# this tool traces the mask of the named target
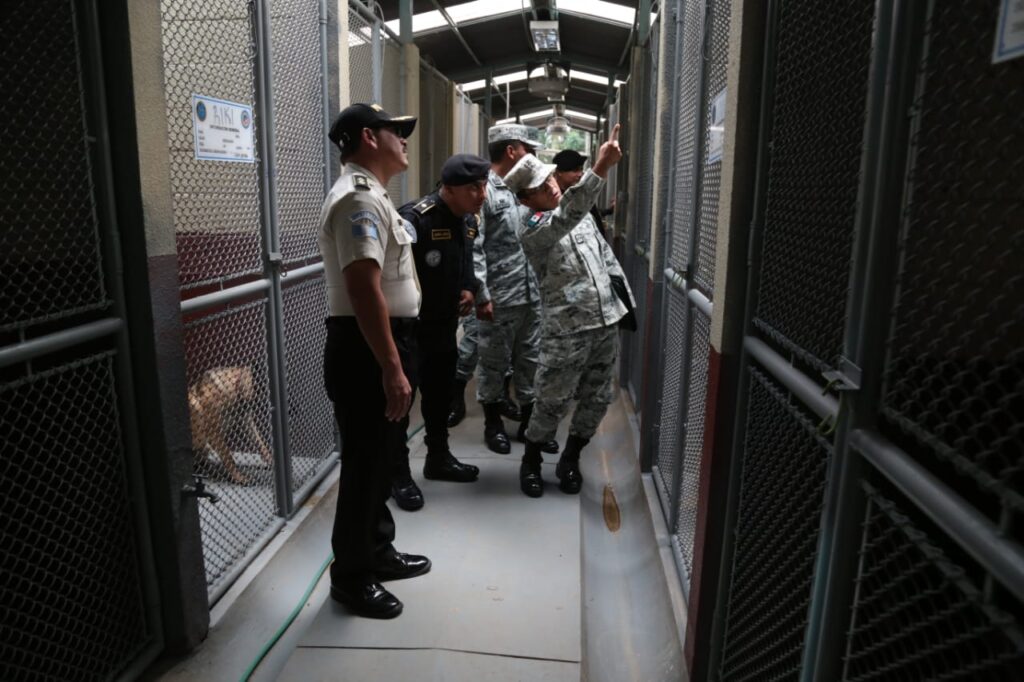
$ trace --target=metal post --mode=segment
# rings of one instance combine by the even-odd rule
[[[323,128],[321,132],[323,143],[323,167],[324,190],[325,195],[329,192],[332,183],[330,165],[332,144],[328,137],[331,119],[330,102],[329,63],[327,41],[328,43],[328,17],[327,0],[319,0],[320,44],[322,104]]]
[[[254,5],[255,10],[256,62],[256,106],[261,122],[259,127],[261,197],[263,204],[263,221],[265,270],[270,280],[267,302],[268,367],[274,436],[272,443],[275,459],[275,487],[279,515],[291,516],[293,504],[291,493],[292,477],[288,443],[287,420],[287,380],[284,359],[285,342],[284,335],[283,296],[281,284],[281,268],[283,263],[278,222],[274,123],[270,15],[265,0],[255,0]]]
[[[374,17],[371,27],[372,29],[372,47],[371,51],[372,59],[372,96],[374,102],[379,103],[382,101],[383,51],[384,47],[381,35],[381,25],[378,18]]]
[[[677,161],[674,156],[677,145],[680,112],[675,105],[679,100],[683,26],[680,2],[676,0],[672,7],[674,30],[674,58],[672,72],[672,84],[668,105],[671,112],[669,138],[670,159],[664,212],[659,241],[660,264],[656,265],[652,277],[654,284],[654,300],[648,310],[659,310],[655,348],[664,349],[667,336],[669,300],[664,277],[665,268],[670,267],[667,244],[672,233],[676,187]],[[661,415],[664,380],[664,354],[658,354],[657,369],[650,374],[655,379],[650,382],[644,404],[652,406],[649,434],[646,444],[641,433],[642,445],[640,455],[641,470],[645,472],[651,471],[655,453],[660,447]],[[614,77],[609,77],[609,98],[614,87]],[[674,521],[669,520],[669,526],[674,525]]]
[[[150,516],[142,461],[131,356],[131,346],[127,325],[127,308],[122,264],[121,241],[117,220],[116,184],[111,151],[111,137],[101,51],[100,19],[95,0],[75,3],[82,20],[76,31],[81,42],[80,53],[83,57],[83,84],[87,89],[88,132],[91,136],[89,152],[94,168],[97,222],[105,228],[98,231],[108,290],[112,304],[111,312],[117,323],[116,330],[111,319],[67,330],[63,333],[68,338],[90,326],[97,332],[104,328],[113,333],[117,351],[114,363],[118,414],[125,469],[125,491],[130,497],[128,504],[136,517],[132,523],[141,583],[140,606],[152,635],[141,650],[133,653],[127,668],[133,672],[140,672],[158,656],[164,645],[164,632],[153,540],[148,520]],[[40,339],[22,340],[22,348]]]
[[[400,28],[399,33],[400,43],[404,45],[413,42],[412,15],[413,17],[413,4],[412,0],[400,0],[399,5],[399,24]]]
[[[694,653],[695,660],[702,658],[694,667],[705,674],[717,668],[723,654],[735,549],[735,530],[738,517],[750,391],[749,386],[750,353],[744,349],[740,357],[739,382],[735,407],[734,437],[728,473],[728,480],[722,525],[723,533],[717,586],[715,592],[715,602],[706,657],[699,650]],[[767,196],[769,166],[771,155],[769,146],[773,107],[777,34],[779,21],[779,0],[769,0],[766,12],[762,82],[753,206],[748,246],[748,275],[743,324],[745,339],[751,339],[752,323],[757,307],[763,251],[762,247]]]
[[[911,103],[924,18],[920,3],[876,4],[875,30],[861,166],[843,357],[837,379],[844,390],[826,493],[802,666],[802,680],[838,679],[842,669],[856,577],[858,546],[845,540],[856,535],[865,512],[866,502],[860,482],[864,474],[864,459],[849,444],[855,430],[875,425],[881,390],[889,317],[879,313],[888,309],[895,285],[901,201],[910,131],[906,114]]]

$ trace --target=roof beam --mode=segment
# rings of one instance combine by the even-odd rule
[[[482,63],[477,57],[464,38],[456,23],[452,19],[445,8],[440,4],[439,0],[432,0],[435,7],[441,14],[468,54],[478,66],[483,67]]]
[[[493,71],[494,75],[498,76],[523,69],[528,61],[537,61],[535,53],[530,55],[514,57],[492,62],[485,66],[446,73],[445,75],[456,83],[473,81],[485,78],[489,70]],[[622,78],[628,75],[628,69],[613,65],[606,62],[597,62],[590,58],[572,53],[562,52],[559,60],[569,61],[572,67],[578,67],[585,70]]]

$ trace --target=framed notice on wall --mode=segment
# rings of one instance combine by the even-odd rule
[[[1024,56],[1024,0],[1001,0],[999,8],[999,14],[993,56],[993,63],[996,63]]]
[[[195,159],[202,160],[254,163],[255,159],[253,135],[253,118],[251,106],[196,94],[193,94],[191,103],[194,135]]]

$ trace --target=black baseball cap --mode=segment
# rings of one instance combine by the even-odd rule
[[[349,106],[342,110],[335,120],[329,132],[329,139],[341,149],[358,137],[364,127],[374,129],[394,126],[402,137],[407,138],[411,135],[416,125],[417,118],[410,116],[391,116],[376,104],[357,103]]]
[[[449,186],[461,186],[487,179],[490,168],[490,162],[476,155],[460,153],[452,156],[444,164],[441,171],[441,183]]]
[[[574,150],[567,149],[560,152],[553,157],[552,161],[557,166],[557,170],[562,172],[580,170],[584,165],[586,160],[585,156]]]

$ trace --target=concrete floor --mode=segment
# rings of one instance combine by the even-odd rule
[[[423,489],[427,505],[413,514],[392,507],[397,526],[397,549],[431,556],[434,570],[422,577],[389,583],[389,588],[406,604],[402,616],[389,622],[355,618],[328,598],[328,576],[316,577],[330,553],[329,537],[336,497],[336,471],[269,549],[273,556],[261,559],[217,605],[211,635],[190,657],[149,678],[165,680],[241,680],[253,668],[250,680],[440,680],[674,682],[685,679],[680,642],[682,602],[659,512],[652,511],[636,461],[635,432],[629,427],[627,397],[612,406],[599,433],[584,452],[585,489],[580,496],[566,496],[557,489],[553,470],[558,455],[545,455],[545,496],[529,500],[518,491],[518,462],[524,446],[514,442],[512,455],[495,455],[483,446],[481,408],[471,402],[467,419],[451,433],[452,452],[482,468],[479,481],[467,484],[427,481],[422,478],[422,431],[411,440],[414,476]],[[615,501],[618,522],[609,526],[608,497]],[[295,609],[299,613],[290,627],[278,633]]]

